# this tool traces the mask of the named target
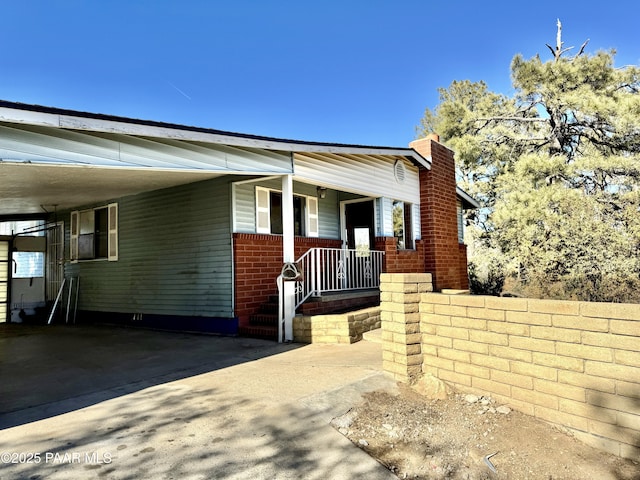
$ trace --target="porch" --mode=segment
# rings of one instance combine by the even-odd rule
[[[283,318],[282,305],[283,301],[284,283],[294,283],[295,315],[305,317],[328,314],[341,314],[379,305],[380,298],[379,289],[380,276],[384,268],[384,252],[371,250],[315,247],[309,249],[292,264],[295,270],[294,278],[285,281],[282,274],[278,276],[279,292],[260,304],[255,312],[249,315],[248,321],[240,325],[239,331],[240,335],[253,337],[278,339],[278,321]],[[274,277],[273,282],[274,287],[276,282]]]
[[[372,289],[325,294],[321,297],[311,297],[297,309],[296,314],[293,320],[294,342],[311,343],[313,336],[311,331],[319,322],[324,323],[326,319],[333,321],[338,317],[342,329],[346,325],[347,333],[349,330],[350,318],[362,311],[379,308],[380,293],[378,289]],[[273,295],[269,300],[261,305],[256,313],[250,315],[247,323],[239,327],[239,336],[272,340],[278,340],[278,326],[279,312],[278,295]],[[340,333],[346,339],[355,335]],[[352,343],[357,339],[350,342],[337,341],[333,343]]]

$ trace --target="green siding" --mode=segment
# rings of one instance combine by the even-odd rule
[[[255,216],[255,187],[259,186],[281,191],[281,181],[277,179],[269,180],[238,184],[235,188],[235,214],[236,232],[245,233],[256,233]],[[325,199],[318,199],[319,231],[319,237],[323,238],[336,239],[340,238],[340,227],[338,191],[327,189]],[[293,182],[294,194],[308,196],[317,196],[316,186],[298,182]]]
[[[340,219],[339,212],[338,191],[327,188],[325,199],[318,198],[318,206],[319,238],[340,239]],[[304,183],[294,182],[294,193],[310,196],[317,196],[317,191],[316,186]]]
[[[119,258],[117,262],[97,261],[81,262],[67,265],[67,275],[81,275],[79,309],[112,312],[126,312],[188,316],[232,317],[232,261],[230,225],[230,186],[226,177],[117,199],[119,211]]]

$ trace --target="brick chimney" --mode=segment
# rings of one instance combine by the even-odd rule
[[[440,143],[438,134],[432,134],[424,138],[411,142],[409,146],[426,158],[431,158],[431,170],[421,168],[419,172],[421,212],[420,217],[422,238],[425,250],[425,271],[433,274],[434,288],[439,291],[443,289],[468,289],[466,247],[458,243],[457,203],[454,152]]]

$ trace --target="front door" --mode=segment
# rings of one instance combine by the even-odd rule
[[[371,251],[375,249],[375,228],[374,205],[373,199],[344,204],[346,239],[346,245],[349,250],[343,252],[342,269],[343,288],[348,290],[364,288],[370,284],[372,272],[371,257]]]
[[[345,210],[346,244],[348,249],[360,249],[364,248],[364,243],[368,242],[368,250],[374,250],[375,244],[375,231],[374,204],[374,200],[358,201],[344,204]]]

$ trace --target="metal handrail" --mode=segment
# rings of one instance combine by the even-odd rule
[[[328,248],[311,248],[296,261],[301,277],[296,281],[295,302],[295,309],[311,296],[319,296],[323,293],[347,290],[370,289],[379,287],[382,270],[384,252],[354,249]]]

